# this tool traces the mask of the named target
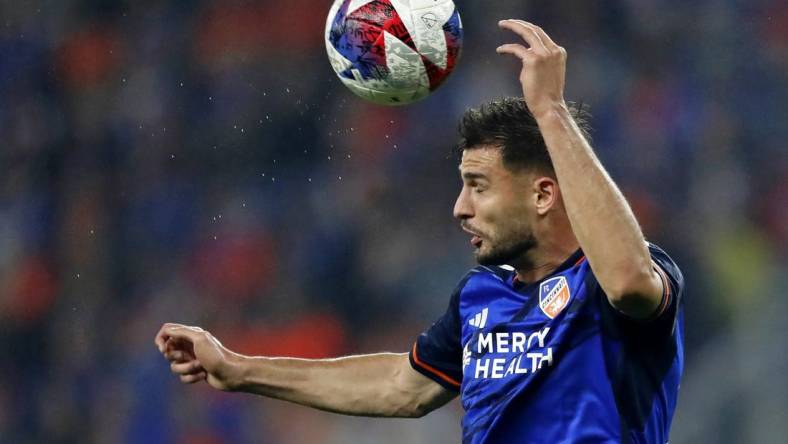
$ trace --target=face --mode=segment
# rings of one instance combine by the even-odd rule
[[[464,150],[460,170],[463,185],[454,207],[454,216],[460,220],[463,229],[471,235],[471,243],[475,249],[475,255],[477,262],[483,265],[499,265],[506,264],[515,265],[523,261],[527,252],[537,245],[532,228],[536,215],[536,210],[530,199],[533,180],[532,175],[526,172],[514,172],[504,167],[500,149],[493,147]]]

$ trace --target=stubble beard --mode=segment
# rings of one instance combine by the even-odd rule
[[[477,249],[475,253],[476,261],[481,265],[487,266],[498,265],[511,265],[516,267],[517,265],[527,261],[527,253],[537,246],[537,241],[531,230],[526,230],[525,232],[517,233],[493,244],[490,244],[490,248],[486,251],[482,248]]]

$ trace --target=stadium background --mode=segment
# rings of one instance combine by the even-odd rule
[[[619,0],[600,2],[543,1],[458,1],[466,31],[464,56],[453,76],[434,96],[412,107],[393,109],[364,104],[339,85],[326,59],[322,34],[328,2],[311,0],[225,1],[1,1],[0,15],[0,443],[458,443],[460,410],[456,403],[421,420],[381,420],[340,417],[273,401],[179,384],[151,342],[162,321],[194,323],[211,330],[231,348],[248,353],[317,357],[383,350],[406,351],[416,335],[444,310],[452,287],[472,263],[467,239],[450,215],[459,182],[452,150],[457,119],[466,107],[498,96],[519,94],[516,62],[496,56],[494,48],[511,37],[495,29],[498,18],[517,17],[540,23],[569,53],[568,97],[592,106],[595,148],[632,203],[649,238],[671,252],[687,276],[687,365],[671,442],[772,443],[788,437],[788,360],[785,353],[788,334],[788,156],[788,6],[775,0]]]

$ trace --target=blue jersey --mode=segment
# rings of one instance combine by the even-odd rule
[[[459,391],[465,413],[463,423],[463,443],[666,443],[676,403],[680,377],[683,369],[682,274],[670,257],[655,245],[649,245],[651,256],[664,283],[663,301],[653,318],[645,321],[632,319],[617,311],[608,301],[581,251],[576,252],[551,274],[537,282],[526,285],[516,280],[514,270],[508,267],[476,267],[463,278],[452,296],[447,312],[417,339],[409,356],[413,368],[451,390]]]

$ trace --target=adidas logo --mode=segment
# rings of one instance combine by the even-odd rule
[[[488,308],[484,308],[481,312],[476,314],[473,318],[468,321],[471,326],[478,328],[484,328],[487,322]]]

